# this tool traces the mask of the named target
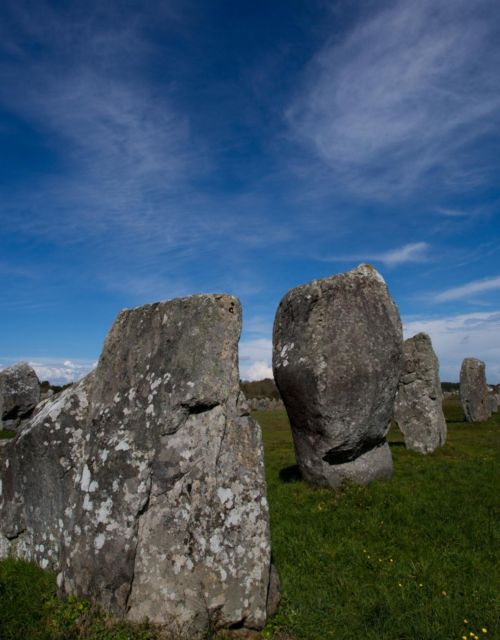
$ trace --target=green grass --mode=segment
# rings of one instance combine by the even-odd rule
[[[16,431],[7,429],[0,429],[0,439],[10,439],[16,436]]]
[[[103,611],[88,602],[71,597],[64,600],[57,599],[55,576],[51,573],[40,569],[32,563],[10,559],[0,561],[0,640],[171,640],[157,628],[147,623],[137,624],[111,620]]]
[[[308,639],[371,640],[458,640],[472,631],[480,637],[500,638],[498,601],[499,589],[498,551],[500,547],[499,507],[500,481],[499,470],[500,414],[495,414],[488,422],[474,425],[450,421],[447,445],[432,455],[424,456],[405,450],[400,432],[392,428],[389,435],[394,461],[394,476],[391,482],[376,482],[366,487],[349,486],[338,492],[312,488],[302,481],[286,482],[280,479],[280,471],[295,463],[288,421],[284,412],[262,412],[255,415],[263,427],[270,508],[273,556],[281,577],[283,601],[279,612],[267,627],[265,635]],[[460,410],[454,398],[444,404],[447,418],[455,421]]]
[[[290,474],[287,482],[280,478],[280,472],[296,464],[289,426],[285,412],[263,412],[254,414],[263,427],[274,561],[280,573],[283,599],[280,609],[264,631],[264,638],[308,640],[459,640],[472,632],[483,638],[500,638],[498,598],[499,588],[498,550],[500,546],[499,508],[500,480],[499,472],[500,412],[483,424],[463,424],[463,414],[456,397],[444,402],[449,431],[447,446],[427,457],[405,450],[400,432],[393,428],[389,435],[394,461],[394,476],[391,482],[376,482],[366,487],[349,486],[338,492],[314,488]],[[0,562],[0,640],[156,640],[162,636],[152,626],[114,623],[88,604],[73,598],[62,602],[55,597],[55,577],[27,563],[8,560]]]

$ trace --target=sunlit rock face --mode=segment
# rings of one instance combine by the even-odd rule
[[[260,428],[250,416],[240,393],[237,349],[241,327],[241,307],[235,298],[224,295],[199,295],[121,312],[108,335],[96,370],[79,383],[43,403],[19,435],[1,451],[0,547],[4,556],[9,551],[56,571],[60,592],[93,598],[116,614],[138,620],[146,617],[198,638],[210,628],[239,627],[259,630],[265,624],[270,568],[269,525]]]
[[[462,363],[460,375],[460,396],[466,420],[470,422],[478,422],[487,420],[491,414],[491,410],[489,400],[489,390],[486,382],[485,367],[485,363],[480,360],[473,358],[465,358]]]
[[[361,265],[353,271],[314,281],[289,291],[281,301],[275,318],[273,340],[273,366],[275,379],[290,418],[298,464],[305,478],[316,484],[335,487],[347,480],[363,484],[378,478],[389,478],[392,473],[392,457],[385,438],[392,413],[395,394],[401,370],[403,350],[402,330],[399,313],[380,274],[369,265]]]
[[[395,405],[395,418],[404,436],[405,444],[407,448],[424,454],[432,452],[437,448],[445,444],[447,432],[447,427],[442,407],[442,393],[439,375],[439,361],[433,349],[430,337],[424,333],[420,333],[404,342],[404,358],[403,369],[398,388]]]
[[[6,428],[16,429],[21,423],[25,419],[30,415],[40,399],[40,384],[36,373],[32,367],[24,362],[20,362],[0,371],[0,420]]]

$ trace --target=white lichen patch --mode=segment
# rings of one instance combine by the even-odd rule
[[[115,451],[126,451],[130,449],[130,446],[127,440],[123,439],[115,446]]]
[[[232,506],[233,496],[233,492],[228,488],[219,487],[217,490],[217,494],[219,498],[220,501],[224,504],[228,506]]]
[[[94,541],[94,546],[96,550],[100,550],[104,546],[105,540],[105,536],[103,533],[99,533],[96,537]]]
[[[89,490],[89,486],[91,481],[91,474],[90,470],[87,465],[86,463],[82,471],[80,485],[82,491],[86,492]]]
[[[86,511],[91,511],[93,508],[93,503],[90,499],[89,495],[87,494],[85,494],[83,504],[83,509]]]
[[[385,281],[381,274],[372,266],[368,264],[361,264],[353,270],[353,273],[357,273],[367,277],[374,278],[381,282],[385,284]]]

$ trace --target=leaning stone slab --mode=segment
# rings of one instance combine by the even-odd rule
[[[460,397],[467,422],[479,422],[487,420],[491,416],[491,411],[488,398],[489,394],[485,373],[485,363],[475,358],[465,358],[462,363],[460,375]]]
[[[399,382],[395,405],[395,418],[404,436],[406,448],[425,454],[432,452],[437,448],[445,444],[447,432],[447,427],[442,407],[443,398],[439,376],[439,363],[432,346],[431,338],[426,333],[420,333],[404,341],[404,358],[402,375]]]
[[[385,438],[393,411],[394,400],[401,369],[403,350],[402,329],[398,311],[381,276],[370,265],[362,265],[350,272],[314,281],[289,291],[280,302],[275,319],[273,341],[273,366],[275,379],[290,419],[298,464],[306,480],[319,485],[337,487],[347,480],[363,484],[379,478],[390,478],[392,473],[392,457]]]
[[[0,549],[31,560],[56,572],[60,592],[91,598],[117,615],[138,621],[146,617],[192,638],[203,637],[209,628],[261,629],[265,623],[270,569],[269,523],[260,428],[249,415],[240,393],[237,349],[241,326],[241,307],[235,298],[224,295],[199,295],[120,312],[107,338],[96,370],[79,383],[44,402],[18,436],[1,451]]]
[[[21,420],[28,417],[40,400],[40,384],[36,373],[31,366],[24,362],[20,362],[0,371],[0,420],[6,422],[10,428],[15,428]]]

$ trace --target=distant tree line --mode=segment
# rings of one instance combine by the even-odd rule
[[[279,399],[280,397],[278,390],[275,383],[272,379],[267,378],[259,381],[240,381],[240,387],[248,399],[255,398],[262,398]],[[441,383],[441,385],[443,392],[459,392],[459,382],[445,382],[447,381]]]
[[[240,387],[248,399],[265,397],[272,399],[279,399],[280,397],[277,387],[272,379],[267,378],[259,381],[240,381]]]
[[[458,392],[460,387],[459,383],[451,382],[441,382],[442,391],[445,392]]]
[[[54,393],[58,393],[63,390],[71,386],[72,386],[73,383],[69,383],[64,385],[54,385],[49,382],[48,380],[40,382],[40,390],[42,394],[47,392],[51,389]]]

